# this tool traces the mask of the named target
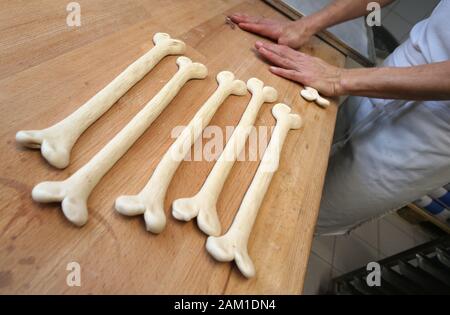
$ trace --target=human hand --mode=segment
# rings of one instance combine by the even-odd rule
[[[319,58],[311,56],[295,50],[286,46],[269,43],[257,42],[255,46],[261,56],[274,65],[270,67],[270,71],[277,75],[299,83],[305,86],[309,86],[314,88],[324,95],[333,97],[345,94],[341,81],[343,75],[346,70],[331,65],[327,63]]]
[[[243,30],[257,34],[266,37],[275,41],[279,44],[288,46],[297,49],[304,45],[318,31],[308,16],[294,22],[285,22],[259,17],[250,16],[246,14],[236,13],[228,17]]]

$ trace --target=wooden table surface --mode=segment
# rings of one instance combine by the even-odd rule
[[[265,63],[256,56],[252,48],[258,37],[224,24],[226,14],[238,11],[287,19],[261,1],[224,0],[96,0],[81,0],[81,27],[66,26],[66,0],[0,1],[0,142],[2,146],[0,153],[0,293],[57,293],[71,294],[102,293],[225,294],[236,293],[301,294],[317,216],[337,109],[335,104],[325,110],[299,97],[299,85],[270,74]],[[182,223],[172,218],[169,207],[174,199],[193,195],[201,186],[215,162],[183,162],[170,185],[165,204],[168,222],[163,234],[154,235],[145,231],[143,217],[125,218],[114,210],[114,200],[119,195],[137,193],[147,181],[161,157],[173,141],[169,135],[173,127],[187,124],[198,109],[216,88],[215,75],[222,70],[230,70],[243,81],[255,76],[279,91],[279,101],[291,105],[294,112],[301,114],[305,123],[303,129],[289,132],[284,148],[279,170],[274,177],[260,211],[250,239],[249,251],[257,270],[257,276],[250,280],[243,278],[233,263],[218,263],[205,250],[205,238],[194,222]],[[44,128],[67,116],[109,82],[129,64],[152,47],[152,35],[159,31],[183,40],[188,45],[187,56],[206,65],[210,74],[206,80],[190,81],[155,122],[100,182],[89,198],[90,218],[83,228],[76,228],[64,218],[59,204],[38,204],[31,200],[32,187],[41,181],[64,179],[81,167],[131,119],[176,72],[175,57],[167,57],[83,134],[73,149],[71,166],[61,171],[50,167],[36,150],[23,149],[14,142],[17,130]],[[236,162],[220,197],[218,210],[224,231],[228,228],[258,165],[258,161]],[[222,127],[236,125],[250,98],[230,96],[210,123]],[[302,50],[336,65],[343,66],[344,56],[317,38]],[[76,261],[81,265],[81,287],[70,287],[66,284],[67,264]],[[272,105],[265,103],[258,117],[256,126],[273,126],[275,121],[270,112]]]

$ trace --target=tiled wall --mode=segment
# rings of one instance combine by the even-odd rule
[[[429,16],[435,7],[439,2],[439,0],[397,0],[382,9],[382,25],[401,43],[407,39],[410,31],[415,24]]]

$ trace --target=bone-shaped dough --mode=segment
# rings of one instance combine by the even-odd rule
[[[207,100],[178,138],[174,142],[163,157],[154,171],[149,181],[140,193],[136,195],[121,196],[117,199],[115,204],[116,210],[122,214],[130,216],[144,214],[147,230],[153,233],[161,233],[166,224],[166,217],[164,211],[164,201],[168,187],[175,172],[195,141],[201,134],[204,128],[208,125],[214,114],[227,97],[232,94],[237,95],[245,95],[247,91],[245,83],[239,80],[235,80],[234,74],[227,71],[223,71],[218,74],[217,79],[219,86],[212,96]]]
[[[206,245],[207,251],[218,261],[235,261],[239,269],[245,277],[249,278],[255,276],[255,267],[248,253],[248,240],[259,209],[274,173],[278,167],[279,159],[284,141],[290,129],[297,129],[301,127],[302,121],[299,115],[291,114],[291,109],[286,105],[282,104],[278,104],[273,107],[272,112],[277,121],[271,140],[266,150],[256,173],[244,197],[240,207],[231,226],[225,235],[219,237],[213,236],[208,237]]]
[[[34,200],[40,202],[57,202],[62,201],[62,209],[67,219],[76,225],[80,226],[85,224],[88,217],[87,200],[91,192],[100,180],[125,153],[144,132],[160,114],[177,94],[187,81],[194,79],[204,79],[207,75],[207,69],[203,64],[193,63],[188,57],[178,57],[177,62],[179,69],[178,71],[171,79],[119,133],[88,162],[76,172],[64,181],[43,182],[34,187],[32,194]]]
[[[77,140],[85,130],[107,111],[121,97],[133,86],[139,81],[167,55],[178,55],[184,53],[185,49],[185,45],[182,41],[171,39],[169,35],[164,33],[156,33],[153,38],[155,45],[152,49],[142,56],[129,66],[111,82],[84,104],[69,116],[52,126],[41,130],[19,131],[16,135],[16,141],[25,146],[31,148],[40,148],[42,156],[53,166],[61,169],[67,167],[70,162],[70,156],[72,148]]]
[[[252,98],[243,115],[239,123],[229,140],[224,150],[214,166],[199,192],[194,196],[190,198],[183,198],[175,200],[172,206],[172,215],[179,220],[188,221],[197,216],[197,223],[200,229],[208,235],[218,236],[221,232],[221,227],[216,208],[216,204],[225,182],[234,163],[244,147],[255,121],[258,113],[263,103],[276,101],[278,96],[277,91],[273,88],[268,86],[264,87],[264,83],[256,78],[252,78],[247,82],[247,86],[252,94]]]
[[[317,90],[311,87],[305,87],[300,93],[302,97],[311,102],[317,102],[315,103],[322,107],[328,107],[330,104],[330,102],[326,99],[320,96]]]

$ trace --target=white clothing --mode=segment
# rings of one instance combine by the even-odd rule
[[[450,182],[450,101],[413,101],[372,99],[364,97],[351,97],[340,107],[331,156],[326,178],[316,233],[321,234],[342,234],[363,223],[399,208]],[[411,31],[410,38],[395,50],[386,60],[384,65],[392,67],[407,67],[446,61],[450,59],[450,28],[447,24],[450,17],[450,0],[442,0],[428,19],[420,22]]]

